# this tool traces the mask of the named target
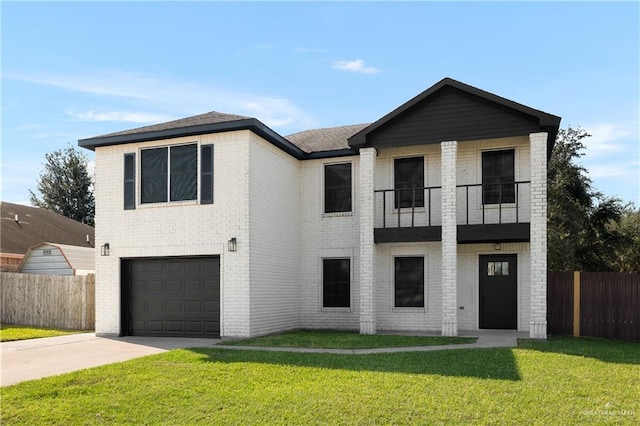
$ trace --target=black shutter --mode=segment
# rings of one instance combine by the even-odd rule
[[[124,210],[131,210],[135,209],[135,153],[124,154]]]
[[[213,162],[214,156],[213,149],[213,145],[201,145],[201,185],[200,204],[213,204]]]

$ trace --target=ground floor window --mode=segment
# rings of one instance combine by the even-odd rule
[[[350,258],[341,258],[339,259],[323,259],[322,296],[323,294],[322,306],[326,308],[333,307],[350,308]]]
[[[395,307],[424,307],[424,257],[395,257]]]

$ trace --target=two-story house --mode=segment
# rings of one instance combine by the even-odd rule
[[[535,338],[546,338],[546,189],[547,163],[559,126],[560,118],[446,78],[373,123],[307,131],[284,137],[254,118],[215,112],[78,141],[80,146],[96,151],[96,244],[102,247],[96,259],[96,332],[100,335],[199,336],[253,336],[297,328],[358,330],[369,335],[383,330],[434,331],[451,337],[461,330],[506,329],[525,331]]]

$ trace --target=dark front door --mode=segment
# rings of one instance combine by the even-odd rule
[[[122,260],[122,324],[123,334],[140,336],[220,337],[220,257],[179,257],[177,258],[151,258]]]
[[[479,284],[480,290],[479,323],[480,329],[517,329],[517,255],[481,255],[480,260],[480,271]]]

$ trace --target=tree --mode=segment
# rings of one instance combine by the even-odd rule
[[[561,129],[558,134],[548,167],[548,258],[549,268],[553,270],[573,270],[580,269],[577,250],[581,243],[580,239],[588,222],[588,213],[592,205],[591,199],[592,193],[590,180],[586,175],[586,169],[576,164],[575,160],[583,155],[584,145],[582,140],[590,136],[584,129],[574,129],[570,127],[566,129]]]
[[[628,204],[624,209],[619,221],[611,224],[612,229],[620,234],[623,241],[616,251],[617,256],[616,261],[617,265],[616,270],[620,272],[631,272],[640,273],[640,208],[636,208],[633,204]]]
[[[66,148],[45,154],[44,169],[41,173],[37,188],[42,197],[38,197],[33,191],[29,190],[31,203],[35,206],[50,210],[70,218],[92,226],[94,225],[95,207],[95,201],[93,191],[93,182],[88,170],[89,159],[85,154],[75,150],[71,145]]]
[[[620,223],[625,208],[618,198],[607,197],[594,189],[584,167],[575,163],[582,156],[585,148],[583,140],[591,136],[583,129],[570,127],[559,131],[548,169],[548,261],[550,270],[621,271],[621,253],[628,251],[632,254],[638,250],[634,247],[628,233],[631,226],[621,227]]]

